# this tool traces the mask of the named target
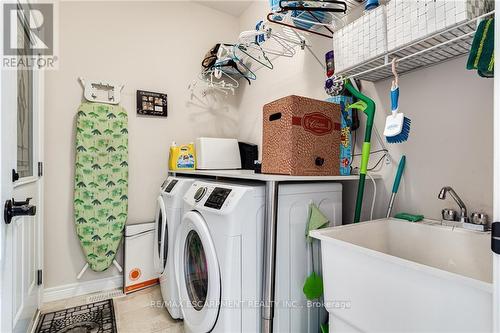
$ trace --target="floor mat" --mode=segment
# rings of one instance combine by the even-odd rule
[[[45,314],[42,315],[37,328],[36,333],[117,333],[115,317],[112,299],[100,302],[92,303]]]

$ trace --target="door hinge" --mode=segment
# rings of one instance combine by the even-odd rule
[[[42,177],[43,175],[43,162],[38,162],[38,177]]]
[[[500,222],[493,222],[491,226],[491,249],[494,253],[499,254],[500,254]]]
[[[37,270],[37,285],[42,285],[43,281],[43,272],[40,268],[40,270]]]
[[[17,173],[15,169],[12,169],[12,182],[14,182],[18,181],[20,177],[18,173]]]

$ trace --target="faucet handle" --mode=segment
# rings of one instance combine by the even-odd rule
[[[446,221],[457,221],[457,211],[453,210],[455,209],[448,208],[446,208],[442,210],[442,219]]]
[[[483,213],[475,212],[471,214],[470,222],[474,224],[483,225],[487,225],[488,223],[488,215]]]

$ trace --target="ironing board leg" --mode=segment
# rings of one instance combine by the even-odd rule
[[[114,265],[120,273],[124,270],[122,268],[116,260],[113,260],[113,263]]]
[[[88,266],[88,263],[86,263],[80,272],[77,276],[77,280],[79,280],[83,275],[88,268],[89,264]]]
[[[263,297],[262,322],[261,333],[272,333],[273,329],[274,305],[275,277],[276,251],[276,238],[277,220],[278,198],[278,181],[267,181],[266,184],[265,201],[264,250],[263,270],[264,270],[262,287],[263,289]]]
[[[79,280],[83,275],[88,268],[89,267],[88,263],[86,263],[80,272],[77,276],[77,280]],[[123,270],[122,268],[116,260],[113,260],[113,263],[114,265],[120,273],[124,271]]]

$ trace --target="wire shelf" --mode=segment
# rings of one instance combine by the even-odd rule
[[[398,74],[404,74],[419,69],[427,67],[467,54],[470,49],[476,29],[478,21],[482,19],[493,15],[495,11],[492,11],[460,24],[414,42],[374,58],[336,73],[336,75],[345,79],[355,78],[375,82],[392,76],[391,67],[392,58],[396,58],[398,65]]]

